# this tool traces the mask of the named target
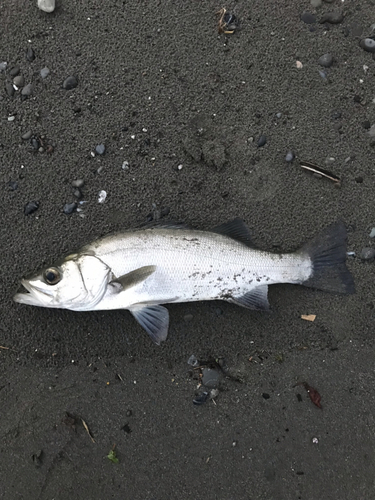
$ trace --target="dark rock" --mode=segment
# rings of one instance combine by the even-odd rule
[[[23,88],[21,92],[22,96],[30,96],[32,93],[32,84],[29,84],[24,87]]]
[[[375,250],[374,248],[370,248],[366,247],[361,250],[360,257],[363,261],[364,260],[368,261],[374,259],[375,255]]]
[[[22,139],[25,140],[29,140],[32,136],[32,131],[30,130],[28,131],[21,136]]]
[[[16,85],[18,87],[22,87],[24,84],[24,79],[23,75],[17,75],[13,80],[14,85]]]
[[[72,214],[77,208],[77,203],[73,202],[74,203],[69,203],[64,205],[63,210],[63,212],[67,215]]]
[[[328,53],[321,56],[318,61],[319,64],[324,67],[331,67],[333,63],[333,58],[331,54]]]
[[[34,150],[38,150],[40,146],[39,142],[34,136],[30,141],[30,143]]]
[[[9,71],[9,75],[12,79],[13,78],[18,75],[20,71],[20,67],[19,66],[15,66]]]
[[[344,18],[344,16],[342,12],[338,10],[337,10],[323,14],[320,20],[320,23],[338,24],[342,22]]]
[[[8,96],[11,97],[14,95],[15,91],[15,90],[13,86],[10,82],[5,82],[5,89],[6,91]]]
[[[104,144],[100,144],[96,146],[95,150],[96,154],[101,155],[103,155],[105,153],[106,149]]]
[[[205,391],[195,397],[193,401],[193,404],[196,405],[201,405],[205,403],[209,398],[209,392],[207,391]]]
[[[24,208],[24,213],[26,216],[31,214],[35,212],[39,207],[39,202],[35,201],[31,201],[27,203]]]
[[[218,386],[220,377],[220,373],[217,371],[213,369],[208,368],[204,368],[202,371],[202,384],[209,388],[215,388]]]
[[[375,53],[375,40],[371,38],[364,38],[366,39],[362,39],[359,44],[362,49],[368,52]]]
[[[316,23],[316,16],[308,12],[305,12],[301,14],[300,18],[304,23],[308,24],[312,24]]]
[[[29,47],[26,52],[26,59],[30,62],[31,62],[36,58],[34,50],[30,47]]]
[[[367,130],[371,128],[371,124],[370,121],[366,120],[367,121],[362,122],[362,127]]]
[[[70,90],[76,88],[78,84],[78,82],[77,78],[73,76],[69,76],[68,79],[67,77],[63,83],[63,88],[66,90]]]
[[[263,147],[266,143],[267,141],[267,139],[265,135],[261,135],[258,140],[257,142],[257,146],[259,147]]]
[[[270,396],[268,393],[264,393],[263,392],[262,397],[267,400],[268,398],[269,400]]]
[[[18,183],[14,181],[10,181],[8,184],[9,188],[13,191],[17,190],[18,188]]]

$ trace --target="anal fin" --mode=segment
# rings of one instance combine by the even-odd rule
[[[268,285],[261,285],[252,290],[248,292],[244,295],[239,297],[231,297],[230,302],[232,302],[243,307],[254,310],[269,310],[270,308],[267,295],[268,295]]]
[[[157,345],[166,340],[168,334],[169,320],[169,312],[165,307],[158,305],[151,305],[147,306],[136,306],[131,308],[130,311],[139,324],[144,328],[151,338]]]

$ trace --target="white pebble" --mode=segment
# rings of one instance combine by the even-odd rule
[[[372,229],[369,236],[371,237],[369,238],[374,238],[375,236],[375,227],[373,228]]]
[[[51,13],[52,12],[55,10],[55,0],[38,0],[37,4],[39,9],[45,12]]]
[[[179,169],[177,170],[182,170],[183,166],[181,163],[180,166],[179,164],[177,168]]]
[[[15,120],[15,116],[9,116],[8,118],[8,122],[9,120],[10,122]]]
[[[318,444],[319,442],[318,438],[314,437],[313,439],[312,437],[312,441],[314,444]]]
[[[124,170],[128,170],[129,168],[129,163],[128,161],[124,161],[122,164],[122,167],[120,167]]]
[[[105,202],[107,195],[106,191],[102,190],[99,193],[98,198],[98,202],[102,204]]]

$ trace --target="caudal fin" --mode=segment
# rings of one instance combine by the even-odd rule
[[[347,234],[345,226],[341,221],[328,227],[321,233],[311,241],[303,246],[302,252],[308,254],[311,260],[313,268],[313,272],[310,278],[301,284],[305,286],[315,288],[334,293],[350,294],[355,292],[353,277],[346,266],[346,244]]]

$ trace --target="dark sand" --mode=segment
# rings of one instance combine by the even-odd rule
[[[171,209],[169,217],[205,230],[238,215],[246,220],[259,247],[276,251],[291,251],[330,223],[342,218],[348,226],[348,249],[357,253],[374,242],[368,238],[374,223],[374,143],[362,122],[375,123],[375,65],[372,55],[359,48],[360,32],[368,36],[375,19],[374,1],[367,0],[326,3],[316,11],[317,16],[341,6],[346,17],[339,25],[305,24],[299,19],[303,10],[314,12],[307,0],[233,2],[225,6],[238,14],[242,27],[235,34],[218,36],[216,11],[224,4],[210,1],[60,1],[52,16],[37,10],[36,1],[1,1],[0,61],[8,61],[7,73],[1,73],[1,246],[0,399],[1,403],[0,492],[1,499],[113,499],[150,500],[179,499],[368,499],[374,496],[375,403],[374,290],[373,263],[351,257],[348,263],[356,282],[356,295],[342,297],[297,286],[276,285],[269,291],[272,314],[253,312],[223,302],[168,305],[171,318],[169,338],[161,347],[156,347],[127,311],[79,313],[22,306],[11,301],[22,277],[99,236],[143,223],[153,204]],[[197,384],[186,361],[194,353],[200,359],[223,357],[240,382],[223,377],[219,397],[198,408],[192,404]],[[3,89],[11,68],[18,63],[27,83],[34,84],[33,96],[22,102],[18,91],[11,99]],[[62,213],[63,204],[73,201],[71,181],[84,178],[84,217]],[[299,160],[310,160],[344,179],[340,190],[327,180],[314,178],[299,168]],[[54,146],[53,153],[33,153],[20,136],[30,130]],[[292,387],[303,380],[321,392],[323,411],[313,405],[303,387]],[[318,58],[329,51],[336,59],[325,80],[319,74]],[[32,199],[41,202],[37,213],[24,217],[24,205]],[[68,92],[61,87],[68,75],[77,75],[79,86]],[[100,142],[106,144],[106,155],[93,157],[90,153]],[[25,59],[25,50],[31,46],[37,55],[33,63]],[[114,445],[120,463],[112,464],[107,456]],[[284,159],[289,148],[297,155],[293,164],[287,164]],[[97,202],[98,192],[103,189],[109,194],[104,205]],[[257,149],[256,142],[261,134],[267,135],[267,145]],[[301,314],[317,314],[314,323],[301,320]],[[44,81],[38,74],[45,65],[52,71]],[[96,443],[92,442],[80,420],[87,422]],[[18,189],[11,192],[7,182],[18,181]],[[131,165],[127,172],[120,168],[125,160]],[[297,58],[304,68],[296,69]]]

